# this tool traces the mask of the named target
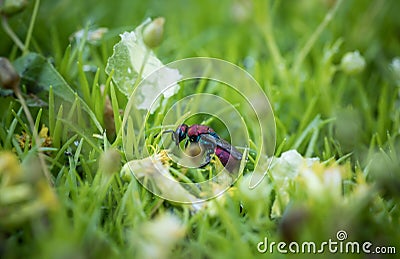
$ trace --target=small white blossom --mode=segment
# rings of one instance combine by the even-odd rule
[[[170,258],[170,253],[175,244],[185,235],[185,228],[177,217],[169,214],[164,214],[160,216],[152,221],[145,223],[141,228],[141,235],[142,239],[139,245],[140,252],[142,258]]]
[[[393,71],[394,72],[398,74],[400,74],[400,58],[398,57],[397,57],[393,59],[390,65],[390,67]]]
[[[95,44],[99,42],[102,38],[104,35],[104,34],[108,32],[108,28],[102,27],[94,29],[90,30],[88,30],[82,29],[76,32],[72,35],[71,34],[70,40],[75,39],[78,44],[83,40],[85,35],[86,35],[86,41],[88,41],[90,43]]]
[[[251,0],[236,0],[232,3],[231,8],[231,14],[234,21],[239,23],[243,23],[250,19],[253,14],[253,4]]]
[[[341,67],[344,72],[348,74],[357,74],[363,71],[366,65],[365,59],[361,55],[358,50],[353,52],[349,52],[344,55],[341,61]]]
[[[299,197],[308,196],[315,200],[322,200],[331,199],[335,201],[339,200],[342,194],[342,183],[345,172],[342,167],[335,165],[327,166],[320,162],[318,158],[303,158],[295,149],[282,154],[281,158],[275,158],[270,172],[271,178],[277,189],[277,199],[275,199],[272,209],[271,216],[274,217],[281,216],[283,211],[291,199],[292,199],[299,195]],[[303,190],[300,194],[299,190]]]
[[[273,158],[272,164],[272,168],[271,173],[273,178],[276,180],[294,179],[298,175],[300,171],[303,166],[309,167],[320,160],[317,158],[305,158],[300,155],[296,150],[290,150],[281,154],[281,157],[277,158]]]
[[[398,86],[400,86],[400,59],[399,57],[395,57],[392,61],[390,65],[389,64],[390,70],[391,70],[394,77]]]

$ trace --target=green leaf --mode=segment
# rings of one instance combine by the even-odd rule
[[[150,22],[149,18],[131,32],[126,32],[120,35],[121,39],[113,48],[113,55],[108,60],[106,67],[106,73],[110,74],[114,69],[114,73],[112,77],[119,90],[127,96],[129,97],[138,78],[142,76],[140,73],[147,74],[142,67],[144,65],[146,57],[149,51],[143,42],[141,32],[144,26]],[[153,67],[157,68],[163,64],[152,54],[147,58],[151,61],[150,66],[146,66],[146,71]]]
[[[163,91],[166,85],[176,82],[182,77],[176,69],[166,68],[163,64],[145,44],[143,41],[142,31],[144,26],[148,24],[151,20],[147,19],[133,31],[124,33],[120,35],[121,39],[114,47],[113,55],[108,60],[105,72],[109,74],[113,71],[112,79],[120,91],[128,97],[132,94],[135,89],[144,78],[145,80],[138,91],[137,96],[140,97],[135,103],[138,109],[147,109],[155,100],[151,99],[149,93],[159,92],[163,94],[164,98],[168,98],[175,94],[179,89],[179,85],[176,84],[167,90]],[[152,78],[148,78],[152,73],[161,69],[163,67],[162,75]],[[152,112],[158,107],[159,103],[154,103]]]
[[[21,57],[14,61],[14,66],[20,75],[22,80],[22,84],[24,84],[30,89],[34,89],[34,92],[43,92],[41,91],[49,92],[51,86],[52,86],[54,95],[70,103],[74,103],[76,97],[75,92],[47,59],[36,53],[30,53]],[[84,109],[93,121],[100,132],[104,132],[101,126],[92,110],[88,106],[80,97],[78,97],[83,109]]]

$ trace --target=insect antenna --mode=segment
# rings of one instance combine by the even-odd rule
[[[168,130],[164,131],[161,133],[162,135],[166,133],[174,133],[174,131],[172,130]],[[156,134],[154,136],[155,139],[160,133],[160,132]]]
[[[176,144],[180,144],[178,142],[178,139],[176,135],[177,133],[173,130],[166,130],[161,133],[163,135],[167,133],[172,133],[172,139]],[[154,137],[154,138],[158,136],[160,133],[157,133]]]

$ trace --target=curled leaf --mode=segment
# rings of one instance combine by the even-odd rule
[[[132,94],[139,82],[143,81],[144,87],[140,88],[139,99],[134,101],[138,109],[148,110],[152,113],[159,106],[159,102],[153,103],[153,99],[154,93],[161,93],[166,100],[173,95],[179,90],[179,86],[175,83],[182,77],[178,70],[165,67],[162,63],[146,45],[143,40],[143,27],[152,21],[148,19],[140,25],[133,31],[124,33],[120,35],[121,39],[114,47],[114,51],[112,56],[107,61],[106,71],[109,75],[114,70],[112,77],[119,90],[128,97]],[[157,70],[157,76],[147,77]]]

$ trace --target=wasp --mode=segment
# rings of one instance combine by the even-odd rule
[[[171,130],[164,131],[163,133],[172,133],[172,139],[177,146],[181,142],[186,139],[185,148],[187,147],[188,143],[199,143],[205,150],[205,161],[201,163],[199,167],[204,167],[209,164],[211,160],[212,154],[215,154],[226,169],[231,172],[239,167],[242,157],[242,153],[225,140],[219,137],[219,135],[211,128],[205,125],[196,124],[189,126],[185,124],[180,124],[175,131]]]

